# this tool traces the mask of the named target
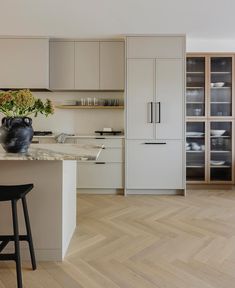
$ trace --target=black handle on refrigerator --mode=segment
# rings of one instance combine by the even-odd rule
[[[153,123],[153,102],[148,102],[147,105],[147,122],[149,123]]]
[[[157,123],[161,123],[161,102],[155,102],[156,107],[157,105],[156,110],[156,115],[157,113],[156,118],[157,119],[159,119],[155,122]]]

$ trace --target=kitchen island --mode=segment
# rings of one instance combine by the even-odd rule
[[[44,261],[62,261],[64,258],[75,229],[76,229],[76,173],[77,161],[93,161],[97,160],[103,146],[87,145],[63,144],[33,144],[30,148],[27,154],[16,154],[6,153],[0,146],[0,185],[15,185],[29,183],[34,183],[34,189],[28,194],[27,198],[34,243],[37,260]],[[1,203],[0,214],[0,234],[12,234],[11,208],[9,203]],[[20,201],[17,209],[19,210],[20,230],[21,234],[25,233],[24,221]],[[29,256],[27,246],[22,245],[22,255],[26,260]]]

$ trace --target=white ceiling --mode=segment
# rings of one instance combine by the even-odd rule
[[[235,38],[235,0],[131,0],[0,0],[0,7],[1,11],[0,22],[0,35],[31,35],[73,37],[103,37],[123,34],[140,33],[186,33],[189,38]]]

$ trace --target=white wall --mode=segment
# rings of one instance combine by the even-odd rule
[[[94,131],[101,129],[104,127],[111,127],[114,129],[118,129],[124,130],[124,114],[123,110],[114,110],[116,109],[106,110],[101,109],[93,110],[85,110],[80,109],[76,110],[72,110],[56,109],[54,115],[47,118],[43,116],[39,116],[33,119],[33,124],[34,130],[51,130],[57,134],[62,132],[66,133],[79,134],[94,134]],[[47,98],[52,100],[55,104],[59,104],[63,103],[67,100],[77,100],[80,98],[90,97],[105,98],[118,98],[123,99],[123,93],[119,92],[36,92],[32,92],[36,96],[45,99]]]
[[[0,35],[31,35],[75,37],[102,37],[135,33],[185,33],[191,38],[229,38],[234,39],[235,35],[234,22],[235,0],[229,0],[155,0],[54,0],[1,0]]]

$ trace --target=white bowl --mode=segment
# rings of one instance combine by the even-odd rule
[[[215,84],[214,82],[214,87],[222,87],[226,84],[223,82],[216,82]]]
[[[227,130],[211,130],[211,136],[222,136],[226,131]]]

